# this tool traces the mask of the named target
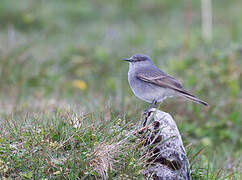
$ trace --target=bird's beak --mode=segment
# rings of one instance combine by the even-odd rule
[[[129,58],[123,58],[125,59],[121,59],[128,62],[132,62],[133,61]]]

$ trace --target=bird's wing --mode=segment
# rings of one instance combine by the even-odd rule
[[[174,78],[168,75],[161,71],[142,71],[138,73],[137,72],[136,77],[139,79],[146,82],[151,83],[164,88],[169,88],[174,90],[183,94],[186,94],[190,96],[194,96],[193,95],[189,93],[183,88],[181,83],[177,80]]]

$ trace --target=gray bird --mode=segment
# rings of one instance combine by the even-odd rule
[[[149,56],[141,54],[137,54],[128,58],[122,59],[129,62],[129,66],[128,77],[129,84],[134,94],[139,98],[151,104],[146,110],[145,113],[151,108],[156,106],[158,102],[161,102],[168,97],[174,97],[179,96],[184,97],[192,101],[208,106],[208,104],[190,93],[184,89],[179,81],[169,75],[168,75],[155,66]]]

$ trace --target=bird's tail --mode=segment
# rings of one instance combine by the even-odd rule
[[[178,91],[181,93],[179,93],[181,96],[186,98],[194,102],[201,104],[205,106],[209,106],[207,102],[206,104],[206,102],[201,100],[195,96],[191,94],[186,91]]]
[[[205,106],[209,106],[207,102],[206,104],[206,102],[201,100],[196,97],[191,96],[187,95],[185,95],[183,96],[190,100],[203,105]]]

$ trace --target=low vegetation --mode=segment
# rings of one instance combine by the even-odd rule
[[[211,105],[207,108],[179,99],[168,99],[159,108],[170,113],[176,121],[183,138],[192,167],[192,179],[232,179],[236,180],[241,178],[241,164],[242,128],[241,95],[242,79],[241,72],[242,44],[241,27],[242,16],[238,7],[242,5],[240,1],[230,2],[225,1],[213,2],[213,39],[209,42],[203,40],[201,35],[200,2],[190,2],[190,8],[186,7],[188,1],[132,1],[69,1],[59,0],[45,1],[22,0],[21,2],[2,0],[0,8],[0,94],[0,177],[7,179],[56,179],[60,178],[81,179],[92,179],[102,176],[112,179],[142,179],[145,161],[142,155],[144,148],[138,138],[132,134],[142,126],[142,112],[147,105],[134,97],[127,83],[127,64],[122,63],[119,59],[128,57],[135,53],[149,54],[157,66],[181,80],[186,88]]]

